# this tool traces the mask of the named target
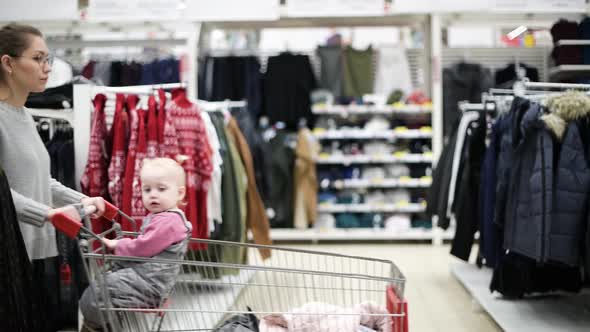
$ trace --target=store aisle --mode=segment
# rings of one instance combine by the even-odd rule
[[[398,265],[407,278],[406,289],[406,298],[408,298],[410,331],[415,332],[435,332],[452,331],[459,332],[468,331],[487,332],[502,331],[492,319],[473,302],[470,296],[463,287],[451,274],[451,267],[456,260],[449,253],[450,249],[448,245],[438,247],[420,244],[361,244],[357,245],[345,244],[320,244],[318,245],[287,245],[292,247],[340,253],[341,254],[358,255],[391,260]]]

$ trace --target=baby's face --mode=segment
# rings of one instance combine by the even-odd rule
[[[176,208],[178,204],[184,198],[184,188],[179,186],[177,181],[172,174],[167,174],[165,170],[153,168],[141,172],[142,194],[142,200],[146,209],[152,213],[158,213],[172,208]]]

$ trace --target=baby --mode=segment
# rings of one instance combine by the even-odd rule
[[[103,243],[117,255],[155,258],[151,262],[127,261],[116,261],[114,268],[106,274],[105,284],[113,306],[117,308],[156,308],[162,299],[171,289],[180,270],[180,264],[157,262],[157,259],[182,259],[185,255],[192,228],[184,214],[178,207],[185,195],[185,174],[183,168],[174,160],[167,158],[144,159],[140,174],[143,204],[150,213],[144,218],[139,235],[135,238],[125,238],[112,240],[103,238]],[[84,331],[91,331],[100,327],[101,323],[99,307],[103,306],[102,292],[93,281],[80,298],[80,309],[84,316]]]

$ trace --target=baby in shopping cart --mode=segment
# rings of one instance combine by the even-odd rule
[[[99,276],[86,290],[82,296],[79,303],[84,319],[85,331],[94,331],[101,326],[101,312],[99,308],[105,305],[104,295],[108,296],[114,308],[157,308],[163,298],[172,288],[180,269],[180,265],[166,262],[166,259],[182,259],[186,251],[192,228],[184,214],[178,207],[185,195],[185,172],[178,162],[168,158],[144,159],[140,174],[143,204],[150,213],[144,218],[140,232],[136,238],[102,239],[103,243],[117,255],[123,256],[146,257],[150,259],[143,262],[136,260],[117,260],[113,268],[104,275],[104,279]],[[103,319],[107,317],[103,310]]]

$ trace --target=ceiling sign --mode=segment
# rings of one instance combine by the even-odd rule
[[[286,15],[290,17],[343,17],[366,16],[383,16],[385,13],[385,0],[288,0],[286,4],[287,10]]]
[[[279,0],[186,0],[187,7],[185,11],[185,17],[193,21],[205,22],[212,21],[261,21],[278,20],[280,16],[279,9]]]
[[[1,4],[0,17],[0,21],[10,22],[27,21],[42,21],[65,20],[74,20],[79,17],[78,10],[78,0],[53,0],[49,1],[45,0],[0,0]]]
[[[123,1],[117,0],[89,0],[89,2],[85,17],[88,21],[104,21],[108,22],[135,21],[171,21],[181,19],[186,8],[185,1],[179,0],[127,0]]]

